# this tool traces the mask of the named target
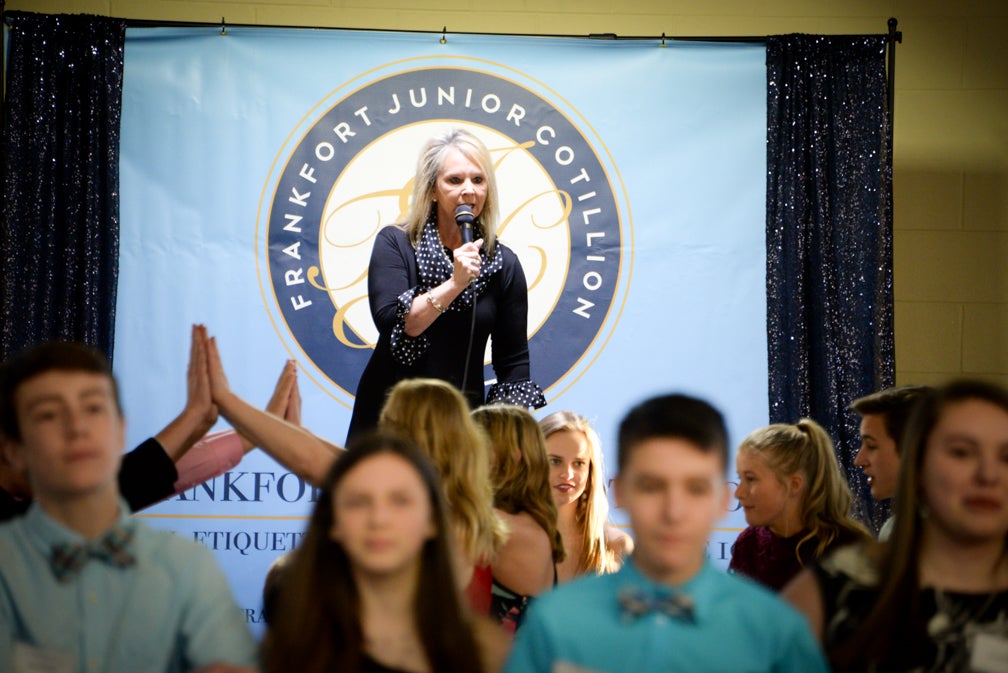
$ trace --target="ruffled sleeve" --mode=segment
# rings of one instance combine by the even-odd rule
[[[487,394],[487,403],[506,403],[521,406],[527,409],[532,408],[537,409],[545,406],[547,402],[541,387],[530,379],[513,382],[500,382],[492,384]]]
[[[397,303],[397,319],[390,335],[390,346],[392,355],[399,364],[406,366],[412,365],[427,349],[429,345],[428,337],[423,333],[413,338],[405,333],[405,319],[410,310],[413,300],[420,291],[419,287],[414,287],[399,295]]]

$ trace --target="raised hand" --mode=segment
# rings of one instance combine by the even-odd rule
[[[186,409],[201,419],[196,438],[200,437],[214,425],[218,418],[218,410],[212,399],[207,364],[207,354],[205,334],[205,327],[201,325],[194,325],[191,333],[190,356],[187,372],[187,396]]]
[[[296,365],[294,369],[295,375],[288,399],[288,403],[283,416],[286,421],[299,426],[301,425],[301,417],[302,399],[300,393],[298,381],[296,374]]]
[[[205,327],[201,325],[193,325],[191,333],[190,354],[186,377],[187,396],[185,405],[180,414],[154,436],[169,457],[176,463],[218,420],[219,411],[216,402],[213,398],[208,374],[206,332]]]
[[[295,424],[300,425],[300,397],[297,384],[297,369],[295,361],[287,360],[282,370],[272,395],[265,408],[266,411]],[[296,404],[296,409],[291,410],[292,402]]]
[[[202,341],[205,345],[207,369],[210,391],[213,402],[219,405],[231,392],[229,383],[226,376],[215,338],[207,336],[206,326],[196,326],[200,333]]]
[[[286,360],[271,397],[264,408],[267,413],[283,419],[288,422],[299,426],[301,417],[301,400],[297,383],[297,368],[294,360]],[[246,453],[254,447],[254,441],[240,434],[243,451]]]

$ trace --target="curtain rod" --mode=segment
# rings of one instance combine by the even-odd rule
[[[463,32],[459,31],[453,34],[469,35],[568,38],[608,40],[617,41],[660,41],[660,46],[664,47],[667,41],[690,42],[724,42],[765,44],[768,36],[668,36],[664,33],[653,36],[620,36],[614,33],[601,33],[584,35],[560,34]],[[892,129],[895,86],[895,45],[902,42],[902,32],[897,30],[898,23],[896,17],[890,17],[887,22],[888,33],[862,35],[858,37],[886,37],[888,53],[887,84],[889,125]],[[134,19],[125,19],[127,27],[219,27],[221,35],[226,35],[228,26],[223,15],[220,23]],[[267,24],[230,24],[230,27],[249,28],[302,29],[378,32],[413,32],[437,35],[439,31],[423,30],[407,31],[388,29],[331,27]],[[33,14],[29,12],[17,11],[7,12],[5,0],[0,0],[0,14],[5,25],[8,17]],[[6,51],[0,48],[0,72],[4,71]],[[440,40],[442,44],[447,42],[447,26],[442,27]],[[3,128],[5,106],[0,104],[0,128]],[[831,37],[857,37],[849,34],[838,34]],[[5,148],[0,145],[0,162]],[[7,95],[4,89],[3,98]]]
[[[315,26],[288,24],[267,24],[227,23],[223,15],[219,23],[194,21],[139,19],[124,18],[127,28],[150,27],[174,27],[219,28],[222,35],[226,35],[228,28],[304,29],[309,30],[378,32],[409,32],[436,35],[440,35],[442,43],[446,42],[449,34],[466,35],[524,37],[537,37],[608,40],[615,41],[658,41],[664,46],[665,42],[731,42],[764,44],[768,36],[669,36],[664,33],[657,35],[618,35],[614,33],[566,34],[556,33],[506,33],[471,31],[447,31],[447,26],[443,26],[441,30],[410,30],[379,28],[353,28],[334,26]],[[884,37],[891,42],[902,42],[902,33],[894,30],[896,18],[888,19],[890,30],[886,33],[860,35],[844,34],[831,34],[830,37]],[[8,16],[26,15],[32,13],[20,11],[3,12],[5,23]]]

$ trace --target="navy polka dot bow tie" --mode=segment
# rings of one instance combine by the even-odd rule
[[[654,612],[664,614],[673,618],[690,622],[694,621],[694,602],[686,593],[674,592],[666,594],[658,594],[639,587],[629,586],[622,588],[619,592],[618,597],[624,620],[631,621],[641,616]]]
[[[78,574],[89,559],[96,559],[120,568],[128,567],[137,561],[128,548],[133,536],[131,530],[117,526],[100,538],[86,544],[72,543],[60,543],[52,547],[49,561],[56,579],[63,583],[70,582]]]

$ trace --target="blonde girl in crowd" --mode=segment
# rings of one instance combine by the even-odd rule
[[[338,458],[326,478],[301,546],[292,553],[283,574],[283,591],[278,593],[270,624],[261,648],[264,673],[352,671],[358,673],[486,673],[499,670],[508,649],[507,638],[490,619],[475,617],[464,607],[457,589],[451,551],[452,534],[436,470],[413,443],[390,433],[354,438],[350,451]]]
[[[841,549],[802,573],[785,589],[784,596],[806,614],[836,672],[992,672],[1008,670],[1008,415],[1008,390],[988,382],[958,381],[943,386],[920,399],[909,419],[901,447],[901,462],[895,502],[897,509],[893,533],[889,541]]]
[[[820,425],[809,419],[803,419],[796,424],[773,424],[754,431],[740,445],[736,458],[739,485],[735,493],[749,525],[736,539],[729,570],[745,575],[778,591],[804,567],[836,547],[869,539],[869,533],[865,527],[850,517],[853,498],[839,465],[831,439]]]
[[[473,411],[473,418],[489,436],[494,504],[500,516],[510,528],[508,540],[499,551],[491,566],[492,580],[491,615],[512,631],[518,627],[531,598],[553,587],[557,580],[556,564],[564,559],[563,543],[557,529],[557,510],[552,498],[544,437],[534,417],[522,407],[495,403]]]
[[[489,571],[474,575],[476,567],[487,568],[507,537],[507,527],[494,510],[492,488],[489,471],[489,449],[485,434],[472,419],[466,400],[456,388],[440,379],[421,379],[402,380],[393,387],[379,417],[379,427],[405,435],[417,443],[438,470],[448,506],[450,523],[455,534],[456,568],[461,586],[470,587],[475,607],[483,612],[488,609]]]
[[[564,582],[584,573],[602,574],[616,571],[620,566],[623,558],[633,551],[633,539],[608,521],[609,504],[606,494],[606,478],[600,441],[596,432],[584,417],[570,411],[559,411],[542,418],[539,423],[545,438],[550,469],[550,483],[558,514],[558,526],[565,548],[565,559],[557,565],[558,581]]]

